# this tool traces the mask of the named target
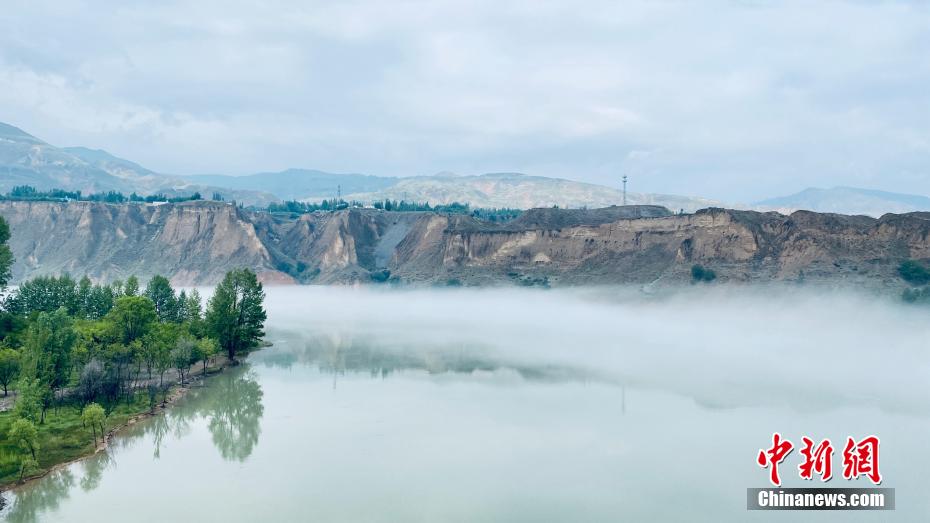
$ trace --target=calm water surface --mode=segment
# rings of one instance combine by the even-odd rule
[[[732,296],[651,300],[594,292],[383,292],[340,289],[270,289],[268,338],[275,346],[252,354],[246,364],[215,377],[165,414],[139,423],[114,440],[109,450],[5,495],[7,505],[0,514],[8,521],[793,521],[925,521],[930,519],[930,499],[924,478],[930,462],[926,449],[930,428],[927,399],[929,321],[907,310],[848,297],[807,297],[801,306],[767,298]],[[765,485],[767,475],[753,460],[776,429],[795,441],[804,435],[842,440],[848,435],[879,434],[884,486],[897,488],[898,511],[888,513],[750,513],[745,510],[745,488]],[[795,454],[782,467],[787,486],[817,486],[797,480]],[[829,486],[870,486],[840,479]]]

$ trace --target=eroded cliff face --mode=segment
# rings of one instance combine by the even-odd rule
[[[440,283],[486,284],[547,282],[551,284],[686,283],[693,263],[715,269],[721,281],[742,282],[783,281],[821,281],[894,288],[900,285],[894,270],[904,258],[930,259],[930,214],[885,215],[882,219],[803,212],[786,215],[709,208],[690,215],[672,215],[662,207],[636,206],[585,211],[548,209],[531,210],[513,222],[497,226],[465,216],[359,210],[291,216],[245,211],[228,204],[210,202],[156,205],[114,205],[85,202],[0,202],[0,213],[11,224],[15,279],[64,272],[100,280],[124,279],[132,273],[145,279],[156,273],[166,274],[178,285],[213,284],[231,267],[250,267],[268,283],[366,283],[388,277],[407,283]]]
[[[11,246],[16,259],[13,270],[14,281],[38,275],[68,272],[74,275],[86,274],[96,280],[124,279],[132,274],[146,278],[156,273],[169,275],[176,284],[188,285],[215,282],[228,270],[240,266],[253,267],[269,279],[277,279],[287,275],[267,274],[272,267],[272,257],[258,236],[252,223],[234,206],[218,204],[164,205],[111,205],[92,202],[0,202],[0,213],[8,222],[12,231]]]

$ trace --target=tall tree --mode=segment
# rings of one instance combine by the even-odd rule
[[[154,304],[156,313],[160,321],[178,321],[178,301],[168,279],[160,275],[155,275],[149,282],[145,291],[145,296],[149,298]]]
[[[9,440],[17,446],[22,454],[20,469],[20,481],[22,481],[26,471],[31,468],[38,466],[37,457],[37,453],[39,449],[38,434],[37,430],[31,420],[20,418],[13,422],[8,433]]]
[[[106,416],[103,407],[96,403],[91,403],[84,408],[82,412],[82,422],[85,427],[89,425],[92,429],[94,444],[96,447],[98,428],[102,438],[104,435],[104,424]]]
[[[93,286],[88,276],[85,275],[79,280],[75,296],[78,308],[78,315],[83,318],[90,317],[89,312],[89,308]]]
[[[18,395],[13,410],[14,416],[35,422],[39,421],[43,393],[43,389],[48,389],[36,378],[21,376],[17,384],[17,391]]]
[[[0,384],[3,388],[4,396],[7,396],[9,383],[10,385],[19,373],[20,363],[20,354],[15,350],[8,348],[0,348]]]
[[[86,317],[95,320],[100,319],[107,315],[114,305],[115,294],[113,288],[107,285],[95,285],[91,290],[89,294],[86,306]]]
[[[234,362],[237,353],[257,346],[264,334],[263,328],[266,315],[263,305],[265,295],[262,285],[258,282],[256,274],[248,269],[238,269],[227,273],[210,298],[206,315],[206,323],[209,331],[227,353],[229,359]]]
[[[152,323],[156,322],[157,316],[153,302],[146,297],[127,295],[116,300],[115,305],[107,316],[113,323],[123,343],[127,344],[141,337],[147,333]]]
[[[24,346],[24,366],[32,374],[54,390],[63,387],[69,379],[71,370],[71,351],[77,338],[72,321],[63,307],[51,313],[40,313],[28,328]]]
[[[0,290],[5,289],[8,282],[11,277],[11,270],[14,259],[12,252],[8,244],[10,237],[10,230],[6,221],[0,216]]]
[[[131,275],[126,281],[123,287],[122,292],[122,296],[135,296],[139,294],[139,283],[138,279],[135,275]]]

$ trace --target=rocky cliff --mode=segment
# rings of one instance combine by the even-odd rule
[[[162,273],[183,285],[215,283],[230,267],[253,267],[267,283],[364,283],[389,279],[408,283],[471,284],[603,284],[608,283],[673,284],[687,282],[693,263],[715,270],[721,282],[812,281],[897,288],[900,284],[894,270],[906,258],[930,259],[930,213],[913,213],[877,218],[798,212],[788,215],[706,208],[693,214],[673,215],[660,206],[635,206],[588,210],[536,209],[507,224],[494,224],[459,215],[387,212],[365,209],[291,216],[248,211],[217,202],[152,205],[114,205],[85,202],[0,202],[0,213],[11,225],[15,279],[64,272],[105,280]]]

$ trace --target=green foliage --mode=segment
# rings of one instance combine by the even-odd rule
[[[202,371],[205,376],[208,362],[211,359],[219,352],[219,346],[215,339],[209,338],[201,338],[196,344],[194,348],[194,360],[202,362]]]
[[[192,364],[199,360],[195,354],[196,341],[186,336],[178,339],[173,349],[171,349],[170,356],[173,365],[178,373],[179,380],[182,385],[185,383],[185,377]]]
[[[17,398],[12,410],[0,413],[0,434],[7,435],[15,420],[28,421],[36,430],[45,456],[20,456],[9,438],[0,437],[0,483],[90,451],[106,426],[101,417],[115,423],[114,413],[151,410],[160,391],[167,395],[166,371],[177,368],[179,381],[184,382],[193,366],[203,362],[203,371],[219,349],[218,341],[209,337],[198,291],[175,293],[166,278],[154,277],[140,296],[137,279],[130,277],[125,284],[95,285],[86,276],[77,281],[66,275],[59,277],[42,277],[26,282],[3,303],[9,307],[0,314],[0,385],[16,384]],[[232,328],[224,331],[233,354],[255,347],[261,335],[265,314],[261,306],[264,294],[255,274],[248,271],[233,271],[219,288],[219,299],[211,301],[214,320],[231,321]],[[219,311],[232,312],[232,318]]]
[[[902,262],[898,268],[898,273],[900,277],[909,283],[917,285],[924,285],[930,283],[930,271],[922,264],[914,260],[909,259]]]
[[[516,272],[511,272],[507,275],[517,284],[526,287],[535,287],[550,288],[550,284],[548,276],[542,276],[522,275]]]
[[[40,276],[22,283],[14,294],[13,303],[9,308],[16,312],[26,315],[35,312],[51,312],[64,307],[69,314],[75,314],[79,308],[77,289],[77,284],[73,278],[66,274],[61,276]]]
[[[93,452],[94,446],[81,419],[82,410],[72,408],[62,408],[51,411],[45,423],[41,425],[35,425],[38,433],[38,443],[42,453],[37,453],[38,461],[27,468],[26,473],[41,472],[56,464],[69,461]],[[12,425],[18,418],[13,411],[0,412],[0,484],[4,484],[17,480],[20,476],[22,462],[19,448],[7,436]],[[113,426],[123,424],[132,416],[149,410],[147,399],[142,393],[133,396],[113,407],[107,417],[109,425]]]
[[[186,196],[169,197],[163,194],[156,194],[141,196],[133,192],[128,197],[117,191],[108,191],[84,195],[81,191],[71,191],[60,189],[52,189],[45,191],[40,191],[29,185],[15,186],[7,195],[0,196],[3,200],[26,201],[91,201],[111,203],[142,202],[152,203],[157,202],[164,202],[175,203],[187,201],[202,200],[200,192],[195,192]]]
[[[106,315],[113,306],[114,292],[110,286],[102,285],[92,285],[89,279],[85,276],[78,282],[66,274],[61,276],[40,276],[22,283],[17,290],[8,297],[4,308],[11,313],[25,315],[37,312],[51,312],[64,307],[69,315],[81,318],[99,319]]]
[[[38,378],[34,378],[22,376],[17,385],[18,396],[13,411],[14,415],[19,418],[27,419],[34,422],[38,422],[40,417],[44,392],[46,388]]]
[[[391,273],[388,269],[382,269],[384,270],[374,271],[370,273],[370,277],[373,282],[379,283],[383,283],[388,281],[390,277]]]
[[[123,287],[122,291],[122,295],[130,297],[135,296],[139,294],[139,283],[138,279],[135,275],[131,275],[126,281]]]
[[[105,422],[106,416],[103,407],[96,403],[91,403],[83,409],[81,418],[84,425],[91,429],[95,446],[97,442],[98,429],[102,438],[105,431]]]
[[[148,284],[145,291],[145,296],[153,302],[156,314],[160,321],[169,321],[174,322],[178,321],[179,313],[179,304],[173,288],[172,288],[168,279],[159,275],[155,275]]]
[[[35,320],[28,327],[24,346],[23,359],[24,375],[39,378],[42,382],[53,390],[62,387],[67,383],[71,369],[71,351],[77,337],[73,327],[72,320],[63,307],[52,313],[39,313]]]
[[[118,299],[107,317],[112,323],[122,343],[129,343],[145,335],[148,331],[152,323],[156,322],[158,318],[153,302],[146,297],[131,295],[127,295]]]
[[[220,345],[227,353],[230,360],[234,360],[237,353],[256,347],[264,333],[263,329],[266,315],[263,305],[265,295],[261,284],[257,280],[255,273],[247,269],[239,269],[228,272],[222,282],[216,287],[208,305],[206,316],[206,324],[209,333],[216,338]]]
[[[40,448],[38,437],[38,432],[33,422],[27,419],[19,418],[11,426],[7,435],[9,439],[16,447],[19,451],[20,455],[20,470],[19,479],[22,480],[26,472],[36,467],[38,462],[37,454]]]
[[[930,303],[930,287],[925,286],[923,287],[905,289],[902,294],[902,300],[908,303]]]
[[[350,202],[340,199],[331,199],[329,200],[324,200],[319,203],[312,203],[296,201],[287,201],[280,203],[272,203],[266,208],[270,212],[286,212],[294,214],[304,214],[316,211],[332,211],[345,209],[350,207],[362,207],[361,202]]]
[[[716,279],[716,275],[715,271],[706,268],[698,264],[696,264],[691,267],[691,275],[692,283],[702,282],[707,283],[714,281]]]
[[[0,217],[0,289],[5,289],[11,276],[11,270],[14,259],[12,252],[8,244],[10,237],[10,232],[8,224],[4,218]]]
[[[0,414],[0,485],[35,469],[40,471],[93,450],[98,430],[103,434],[106,419],[118,424],[130,415],[151,409],[158,390],[167,391],[163,374],[176,364],[182,380],[194,363],[208,360],[216,353],[217,341],[204,338],[207,331],[202,314],[201,298],[196,291],[177,297],[166,278],[154,276],[142,296],[135,276],[111,285],[95,284],[86,276],[76,281],[68,275],[45,276],[26,281],[5,297],[0,315],[0,382],[6,394],[10,384],[16,382],[17,397],[12,409]],[[256,344],[265,315],[260,303],[263,293],[254,274],[243,270],[227,278],[232,286],[235,304],[231,309],[243,313],[233,332],[236,350],[244,350]],[[6,223],[0,218],[0,289],[5,283],[12,256],[3,256],[10,233]],[[31,188],[19,188],[18,195],[25,197],[37,196]],[[257,297],[258,315],[253,306]],[[89,427],[93,440],[87,438]],[[35,451],[43,449],[42,457]]]
[[[20,353],[10,348],[0,348],[0,385],[2,385],[4,392],[4,396],[7,396],[9,385],[15,380],[19,373],[20,367]]]

